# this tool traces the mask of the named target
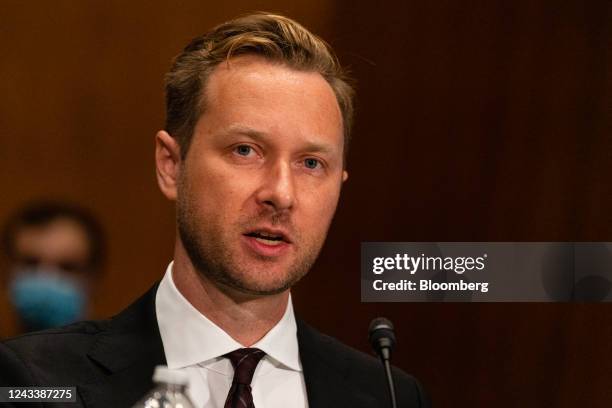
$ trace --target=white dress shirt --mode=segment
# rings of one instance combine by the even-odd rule
[[[232,382],[234,371],[229,359],[221,356],[234,350],[244,347],[193,307],[175,286],[172,276],[172,261],[159,286],[156,296],[156,314],[168,367],[186,372],[189,378],[188,394],[197,408],[223,408]],[[266,353],[255,370],[251,385],[254,404],[256,408],[304,408],[308,407],[304,378],[300,360],[297,339],[297,328],[292,306],[291,296],[282,319],[260,340],[250,347],[258,348]]]

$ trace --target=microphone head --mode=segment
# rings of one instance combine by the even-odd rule
[[[391,321],[383,317],[379,317],[372,320],[369,327],[369,342],[379,355],[384,347],[390,351],[394,348],[396,341],[394,331],[394,327]]]

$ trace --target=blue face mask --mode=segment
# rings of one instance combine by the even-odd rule
[[[17,273],[9,285],[10,298],[23,323],[28,331],[45,329],[63,325],[74,322],[82,316],[85,306],[85,294],[81,285],[73,278],[50,271],[49,272],[38,269],[35,273],[30,271],[25,271]]]

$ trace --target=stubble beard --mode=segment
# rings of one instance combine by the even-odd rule
[[[247,218],[243,216],[232,229],[226,223],[226,228],[220,225],[223,220],[206,220],[198,214],[202,214],[197,209],[197,203],[188,196],[180,195],[177,202],[177,220],[179,237],[192,264],[197,272],[211,281],[222,290],[229,288],[247,295],[264,296],[282,293],[290,288],[306,275],[316,260],[324,241],[324,237],[317,242],[307,244],[300,239],[300,235],[293,231],[293,244],[302,251],[284,273],[271,282],[263,282],[245,278],[261,272],[241,262],[240,257],[232,253],[229,240],[239,240],[241,236],[227,236],[223,231],[245,231],[252,227],[267,221],[274,225],[281,225],[287,227],[287,216],[265,210],[255,216]],[[265,264],[274,262],[273,258],[252,255],[254,259],[258,259],[259,268],[265,268]]]

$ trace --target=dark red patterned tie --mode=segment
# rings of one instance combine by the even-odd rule
[[[266,354],[262,351],[255,348],[242,348],[227,354],[224,356],[230,359],[235,371],[233,381],[225,403],[225,408],[254,408],[254,406],[251,389],[251,383],[254,372],[260,360]]]

